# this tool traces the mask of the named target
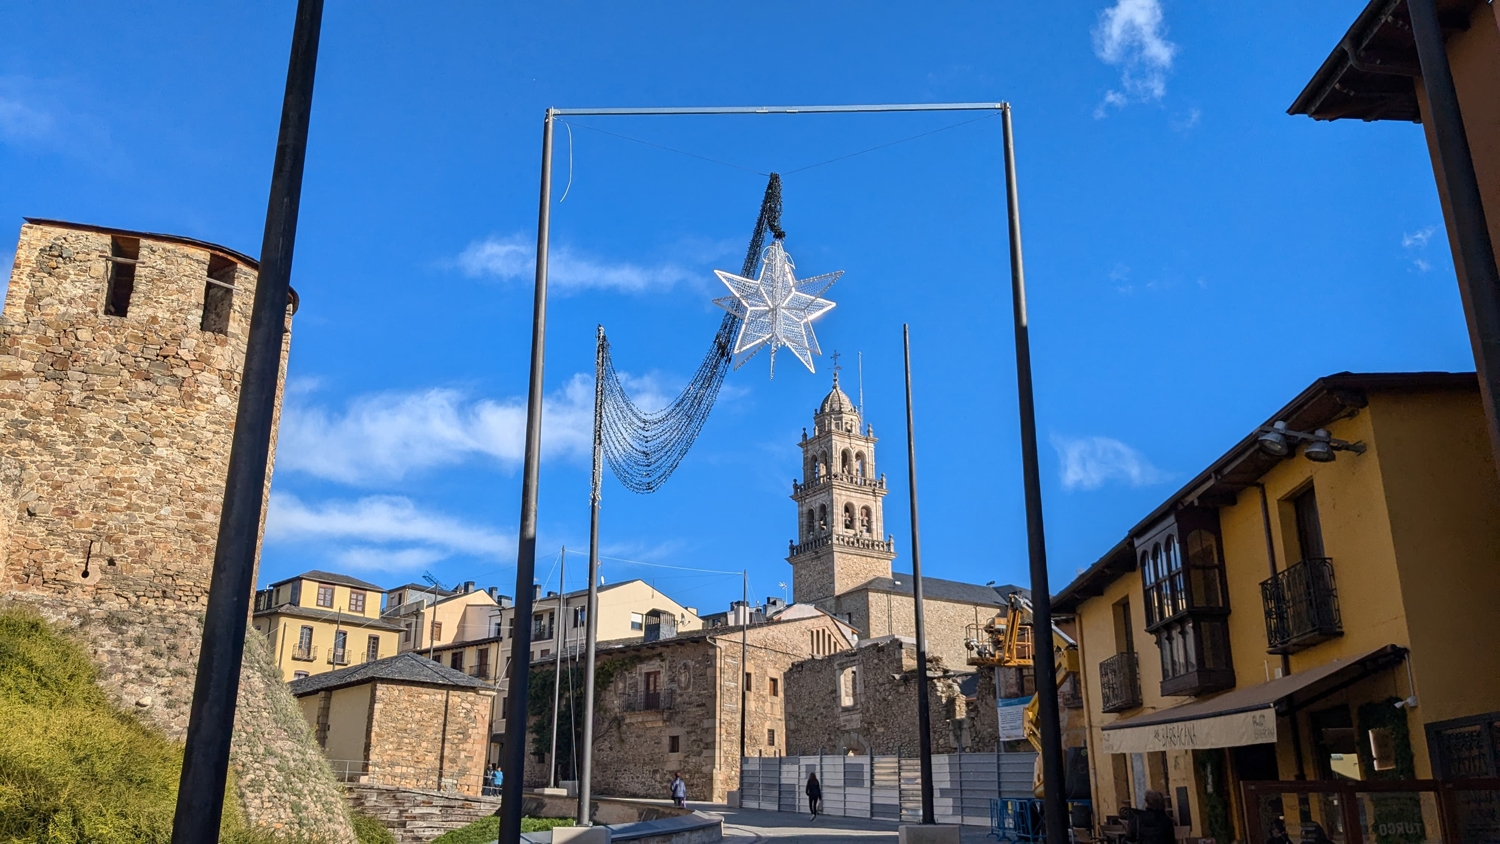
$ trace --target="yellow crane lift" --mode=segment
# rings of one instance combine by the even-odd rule
[[[969,652],[967,664],[977,666],[1031,668],[1036,645],[1033,628],[1032,605],[1026,597],[1017,592],[1009,594],[1007,609],[982,625],[970,625],[965,645]],[[1053,624],[1052,637],[1056,670],[1056,683],[1058,688],[1079,672],[1079,652],[1075,641]],[[1038,752],[1034,775],[1034,792],[1037,797],[1043,796],[1039,707],[1040,695],[1034,695],[1032,701],[1024,708],[1024,736]]]

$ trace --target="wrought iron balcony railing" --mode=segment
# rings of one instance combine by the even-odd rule
[[[1343,634],[1332,562],[1330,558],[1309,558],[1289,567],[1261,583],[1269,653],[1292,653]]]
[[[328,654],[328,663],[334,665],[348,665],[349,661],[348,650],[335,648],[330,650]]]
[[[298,661],[315,661],[317,658],[318,649],[316,645],[299,645],[295,646],[291,656],[292,659]]]
[[[1102,710],[1109,713],[1121,712],[1141,706],[1142,700],[1138,661],[1138,656],[1133,651],[1118,654],[1101,662],[1099,667]]]
[[[482,680],[488,680],[490,672],[488,663],[478,664],[469,668],[467,672],[471,677]]]
[[[664,689],[656,692],[642,692],[638,696],[626,700],[624,708],[625,712],[641,712],[675,710],[674,693],[673,689]]]

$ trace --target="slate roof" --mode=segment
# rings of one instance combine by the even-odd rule
[[[353,588],[384,593],[386,590],[382,587],[372,583],[341,574],[317,570],[311,570],[301,574],[279,581],[270,585],[271,588],[302,579],[331,584],[345,585]]]
[[[1006,596],[1013,592],[1029,594],[1028,590],[1016,585],[980,585],[931,577],[923,575],[924,599],[997,606],[1007,605]],[[909,573],[893,572],[893,576],[874,578],[852,591],[866,590],[907,595],[913,594],[913,576]]]
[[[373,629],[394,632],[403,631],[403,627],[384,620],[357,615],[303,607],[288,603],[253,613],[257,617],[265,617],[273,615],[281,615],[340,624],[349,629]]]
[[[375,681],[471,688],[485,688],[485,683],[460,671],[446,667],[414,652],[406,652],[399,655],[293,681],[288,685],[293,695],[299,697],[318,692]]]

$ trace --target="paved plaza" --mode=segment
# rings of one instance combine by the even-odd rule
[[[898,823],[874,819],[821,816],[815,821],[810,821],[808,814],[775,812],[736,808],[713,804],[689,804],[692,808],[721,815],[724,820],[724,841],[736,844],[747,844],[767,840],[794,840],[811,844],[870,844],[896,841]],[[987,836],[987,828],[967,826],[962,828],[962,841],[966,844],[996,841]]]

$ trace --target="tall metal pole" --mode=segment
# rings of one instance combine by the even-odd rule
[[[563,654],[566,645],[565,598],[565,571],[566,551],[565,546],[561,548],[559,564],[559,585],[558,608],[555,618],[555,627],[553,633],[554,644],[556,651],[552,721],[549,782],[549,788],[556,788],[556,761],[558,726],[558,716],[560,704],[560,683]],[[558,637],[558,630],[562,631],[560,644],[556,641]]]
[[[592,826],[590,813],[596,656],[599,565],[599,521],[603,460],[602,434],[606,345],[604,329],[600,324],[597,328],[595,392],[590,519],[589,579],[586,609],[586,647],[584,686],[584,720],[578,784],[578,807],[576,820],[579,826]]]
[[[1006,180],[1018,396],[1029,557],[1034,640],[1033,666],[1041,735],[1046,839],[1051,842],[1068,841],[1063,760],[1058,703],[1055,653],[1051,644],[1052,618],[1046,557],[1027,315],[1011,110],[1008,104],[1002,108],[1005,174]]]
[[[913,579],[918,687],[919,757],[922,812],[921,824],[935,824],[935,817],[932,763],[931,721],[927,664],[927,641],[925,633],[924,594],[921,569],[912,398],[909,326],[903,324],[905,372],[909,490]]]
[[[1407,5],[1437,147],[1440,173],[1447,196],[1458,254],[1460,293],[1465,309],[1496,469],[1500,472],[1500,278],[1490,233],[1436,7],[1435,0],[1407,0]]]
[[[744,614],[741,634],[740,685],[741,690],[740,701],[739,747],[741,761],[746,756],[746,737],[748,690],[747,636],[750,619],[748,596],[748,570],[742,570],[742,609]],[[742,769],[742,762],[736,767],[737,771]]]
[[[501,819],[498,834],[498,844],[520,844],[530,666],[531,627],[529,623],[532,612],[536,549],[537,511],[541,435],[547,284],[548,241],[550,228],[550,192],[554,111],[549,107],[544,118],[544,124],[532,334],[518,550],[515,616],[518,622],[512,641],[511,663],[515,669],[509,685],[512,716],[507,719],[502,764],[503,769]]]
[[[291,273],[323,8],[323,0],[298,0],[283,105],[238,404],[201,643],[173,827],[173,841],[179,844],[218,841],[242,660],[250,606],[282,358]]]

